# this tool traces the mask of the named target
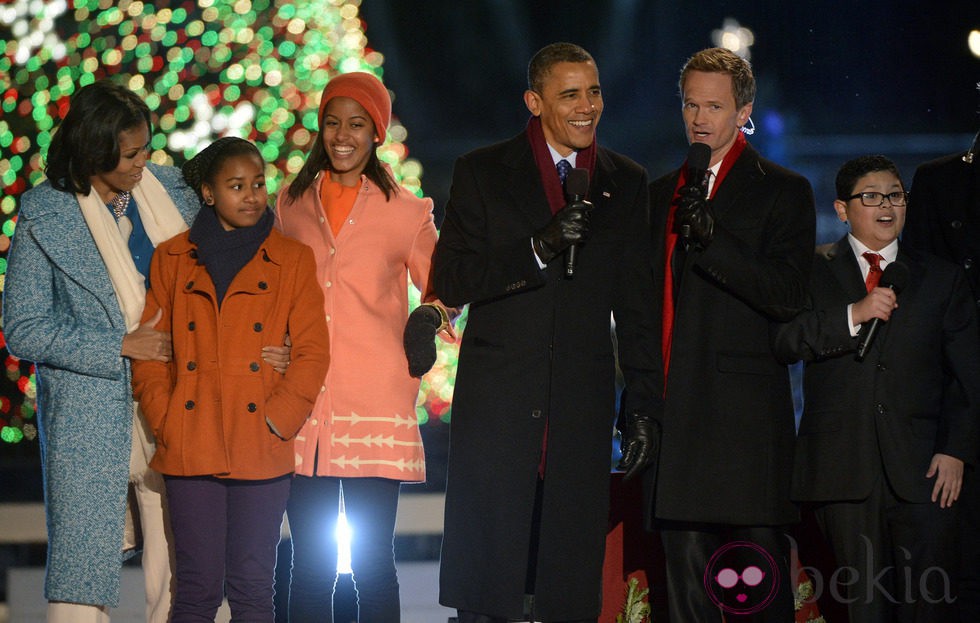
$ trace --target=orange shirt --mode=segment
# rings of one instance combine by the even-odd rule
[[[338,235],[344,222],[350,214],[358,194],[359,186],[348,187],[332,180],[327,172],[324,172],[320,188],[320,199],[329,225],[334,236]]]

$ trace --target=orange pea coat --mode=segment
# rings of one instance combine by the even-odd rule
[[[183,476],[204,475],[251,480],[274,478],[294,471],[293,438],[304,424],[321,389],[329,361],[329,341],[323,309],[323,295],[316,279],[316,268],[310,248],[273,230],[254,256],[233,279],[219,309],[212,280],[204,266],[197,263],[195,246],[185,232],[158,246],[153,258],[144,321],[164,310],[156,329],[172,332],[174,356],[169,363],[141,361],[133,363],[134,391],[158,443],[151,467],[165,474]],[[281,345],[288,331],[292,344],[291,363],[282,375],[261,359],[261,347]]]

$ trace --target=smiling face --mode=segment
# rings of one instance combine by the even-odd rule
[[[105,203],[118,194],[130,191],[141,181],[148,155],[149,131],[146,123],[142,124],[120,132],[118,136],[118,142],[120,157],[118,162],[113,170],[98,173],[90,177],[90,183]]]
[[[360,180],[360,176],[364,170],[376,145],[377,135],[371,117],[364,107],[352,98],[342,96],[329,99],[325,108],[321,131],[322,143],[331,164],[331,178],[345,186],[356,186]]]
[[[734,143],[741,127],[747,122],[752,110],[751,102],[740,108],[737,107],[731,75],[724,73],[692,70],[688,73],[684,81],[682,97],[683,103],[682,114],[688,141],[706,143],[711,149],[710,166],[722,160]]]
[[[593,62],[559,62],[552,66],[543,80],[540,92],[529,90],[525,92],[525,103],[532,114],[540,117],[545,138],[548,144],[563,156],[590,146],[594,142],[595,131],[603,109],[603,103],[597,68]]]
[[[857,239],[873,251],[879,251],[899,237],[904,226],[906,211],[906,206],[893,206],[890,201],[884,200],[880,206],[875,207],[863,205],[861,197],[835,200],[834,205],[839,219],[850,224],[851,232]],[[892,171],[872,171],[859,178],[852,189],[851,195],[868,192],[887,194],[898,191],[904,191],[900,180]]]
[[[264,173],[264,164],[258,155],[247,153],[230,156],[225,159],[214,173],[211,181],[202,184],[202,193],[206,203],[214,207],[219,221],[226,231],[255,225],[265,212],[268,198]]]

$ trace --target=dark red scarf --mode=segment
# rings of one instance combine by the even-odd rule
[[[552,214],[556,214],[567,203],[564,194],[558,175],[556,167],[544,136],[540,117],[532,116],[528,122],[526,130],[534,157],[540,173],[542,181]],[[587,148],[577,151],[575,168],[586,168],[589,172],[590,182],[594,175],[596,159],[596,141],[594,140]]]
[[[540,117],[532,115],[527,124],[526,131],[552,214],[556,214],[567,204],[556,167],[544,135]],[[594,138],[592,143],[588,147],[577,152],[576,161],[576,168],[586,168],[589,172],[590,182],[594,175],[596,159],[596,142]],[[542,441],[541,456],[538,469],[538,477],[543,480],[545,472],[549,421],[546,420]]]
[[[680,189],[686,185],[687,167],[686,162],[681,168],[678,180],[671,203],[666,224],[665,259],[662,336],[662,348],[665,386],[665,392],[671,352],[673,323],[675,306],[674,299],[672,271],[672,257],[678,236],[674,226],[674,218]],[[712,188],[712,198],[729,171],[748,143],[743,134],[740,130],[733,145],[725,156],[722,162]]]

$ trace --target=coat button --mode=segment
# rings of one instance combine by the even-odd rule
[[[189,255],[192,259],[196,259],[198,258],[198,254],[196,249],[191,249],[189,253]]]
[[[259,322],[255,322],[253,326],[253,330],[256,332],[261,332],[263,329],[263,324]]]
[[[185,402],[185,409],[190,410],[194,408],[195,404],[193,400],[189,400]]]
[[[543,415],[542,414],[541,410],[536,409],[531,411],[531,417],[536,419],[541,417]]]
[[[250,370],[254,372],[255,372],[259,371],[260,367],[258,363],[256,362],[251,362],[249,366]]]
[[[953,229],[961,229],[962,227],[962,221],[958,220],[953,220],[950,224]]]
[[[974,263],[974,261],[970,258],[966,258],[963,262],[963,266],[965,270],[967,270],[971,269]]]
[[[190,281],[185,285],[185,289],[187,290],[191,290],[194,286],[194,281]]]
[[[884,405],[880,403],[876,404],[875,409],[878,414],[883,414],[887,411]]]
[[[268,289],[268,286],[266,282],[262,281],[261,281],[257,283],[259,290],[264,290]]]
[[[189,371],[192,371],[196,369],[196,362],[192,361],[189,361],[186,366]]]
[[[882,372],[883,372],[887,371],[887,368],[885,364],[878,364],[877,367],[878,370]]]
[[[194,321],[190,321],[188,324],[188,330],[190,331],[194,331],[196,327],[196,325]]]
[[[252,413],[256,412],[257,408],[256,404],[254,403],[249,403],[247,406],[248,411]]]
[[[271,262],[271,260],[268,255],[266,251],[266,250],[263,249],[263,260],[266,262]]]

